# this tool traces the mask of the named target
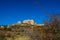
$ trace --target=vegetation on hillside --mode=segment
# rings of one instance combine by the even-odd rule
[[[60,20],[58,16],[51,16],[50,19],[50,21],[45,21],[45,25],[40,26],[36,25],[22,25],[24,26],[18,25],[12,25],[8,27],[9,26],[5,25],[2,27],[0,25],[0,40],[19,40],[17,39],[21,40],[19,39],[26,40],[22,38],[25,37],[26,39],[27,40],[27,39],[30,40],[60,40]]]

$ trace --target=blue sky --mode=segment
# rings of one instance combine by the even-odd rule
[[[43,24],[44,22],[44,20],[48,20],[47,14],[49,14],[49,15],[53,13],[59,13],[60,15],[60,0],[0,0],[0,25],[5,24],[13,24],[17,22],[18,21],[22,21],[26,19],[32,19],[38,24]]]

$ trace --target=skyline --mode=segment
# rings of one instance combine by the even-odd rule
[[[44,24],[44,20],[49,20],[47,16],[48,12],[49,14],[49,15],[53,13],[59,13],[60,15],[60,0],[0,0],[0,25],[5,24],[13,24],[17,22],[18,21],[22,21],[28,19],[32,19],[38,24]]]
[[[45,24],[40,24],[36,23],[33,19],[25,19],[27,20],[19,21],[18,21],[12,24],[2,24],[2,26],[5,25],[10,25],[21,24],[26,24],[24,23],[34,25],[35,24],[39,25],[43,25]]]

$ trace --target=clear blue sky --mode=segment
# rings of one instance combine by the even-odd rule
[[[36,23],[40,24],[39,23],[41,24],[45,22],[42,21],[47,20],[48,20],[48,17],[46,15],[47,13],[51,14],[49,13],[60,13],[60,0],[0,0],[0,25],[5,24],[13,24],[17,22],[18,21],[22,21],[26,19],[33,19]]]

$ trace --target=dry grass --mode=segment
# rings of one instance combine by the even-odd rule
[[[30,40],[32,39],[28,36],[18,36],[14,39],[17,40]]]

